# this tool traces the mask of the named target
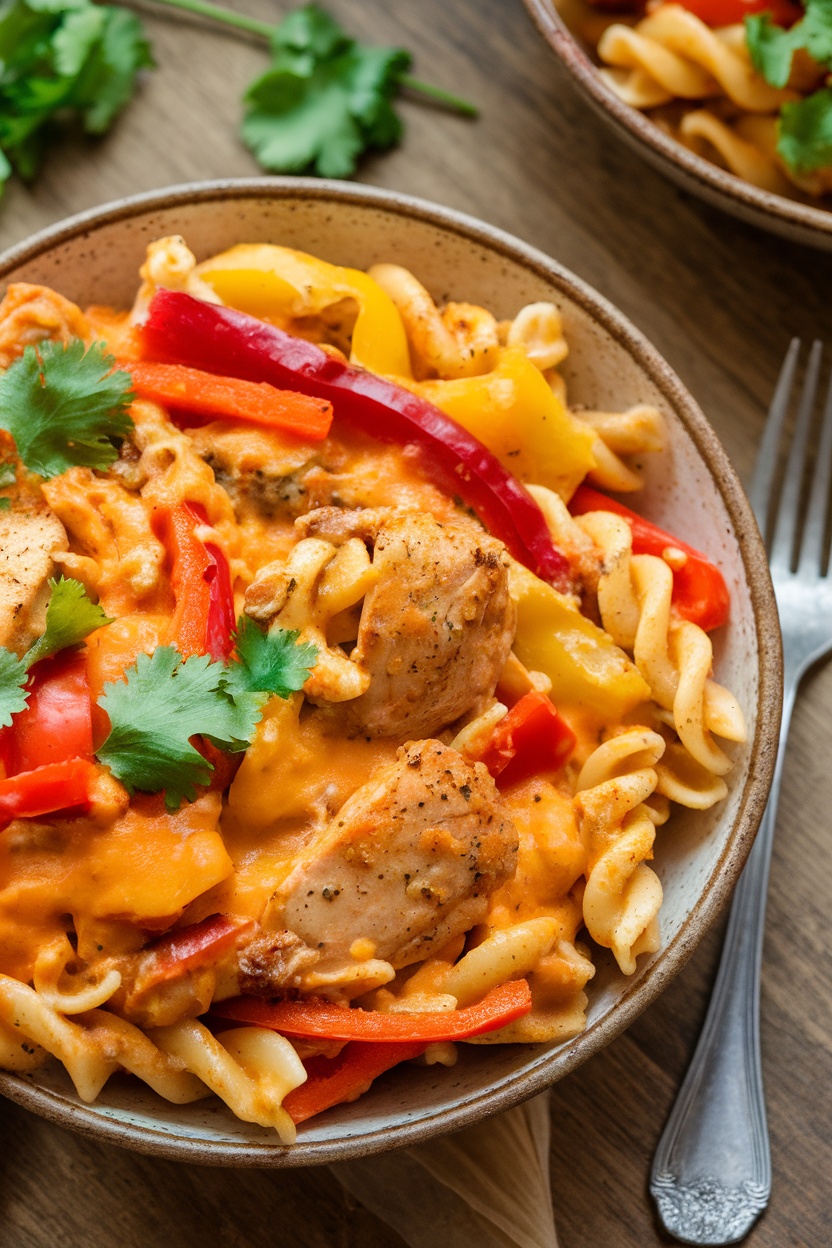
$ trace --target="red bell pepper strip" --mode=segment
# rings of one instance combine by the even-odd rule
[[[344,364],[315,345],[235,310],[206,303],[180,292],[159,290],[154,296],[143,332],[144,357],[165,360],[292,389],[330,401],[338,418],[373,437],[419,447],[432,473],[448,490],[472,506],[491,533],[503,541],[512,555],[542,578],[564,589],[569,584],[569,565],[564,555],[554,546],[543,513],[529,493],[480,441],[433,405],[392,382],[367,371]]]
[[[214,660],[227,660],[233,649],[233,632],[236,624],[229,566],[224,554],[214,543],[203,543],[195,531],[207,522],[204,510],[199,504],[184,502],[156,514],[155,524],[171,556],[171,580],[175,601],[172,629],[173,640],[184,659],[196,654],[210,654]]]
[[[131,375],[135,392],[140,396],[159,403],[203,416],[224,417],[279,429],[309,440],[320,440],[326,437],[331,425],[333,412],[331,403],[294,391],[281,390],[267,383],[242,380],[238,378],[217,376],[212,373],[177,365],[127,361],[122,365]]]
[[[37,663],[30,672],[28,703],[26,709],[15,715],[11,726],[3,729],[1,752],[7,776],[77,757],[93,757],[92,705],[84,651],[69,651]]]
[[[427,1046],[424,1042],[400,1043],[368,1043],[354,1042],[349,1044],[334,1058],[317,1057],[306,1061],[307,1081],[287,1094],[282,1105],[294,1122],[298,1124],[338,1104],[354,1101],[367,1091],[376,1078],[397,1064],[420,1056]]]
[[[704,554],[656,526],[618,502],[583,484],[575,493],[569,505],[570,512],[575,516],[598,510],[613,512],[624,517],[633,531],[633,554],[648,554],[660,557],[669,549],[683,552],[688,557],[680,567],[673,566],[673,603],[681,616],[697,624],[706,631],[711,631],[727,621],[730,604],[729,592],[721,571]]]
[[[179,978],[188,972],[201,967],[215,964],[223,955],[235,946],[242,932],[252,925],[250,921],[236,919],[220,914],[214,914],[198,922],[167,933],[143,952],[142,957],[148,961],[142,972],[142,988]]]
[[[91,800],[92,786],[97,770],[95,764],[86,759],[77,758],[43,766],[0,781],[0,829],[16,818],[34,817],[87,805]]]
[[[802,6],[789,0],[674,0],[710,27],[715,28],[741,23],[746,16],[765,12],[769,14],[773,22],[779,26],[790,27],[805,15]]]
[[[477,1004],[458,1010],[428,1013],[387,1013],[335,1005],[320,999],[272,1002],[252,997],[240,997],[212,1006],[212,1013],[223,1018],[273,1029],[288,1037],[316,1037],[337,1040],[357,1040],[379,1042],[432,1042],[464,1039],[496,1029],[527,1014],[531,1008],[531,995],[527,980],[518,980],[505,983],[493,989]]]
[[[549,698],[540,693],[533,691],[524,695],[496,726],[486,746],[473,760],[483,762],[500,787],[504,788],[535,775],[557,770],[568,760],[576,745],[576,736],[570,727],[560,716]]]

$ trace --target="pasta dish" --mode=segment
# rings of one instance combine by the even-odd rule
[[[816,0],[681,0],[671,3],[636,0],[567,0],[562,12],[572,29],[595,48],[603,81],[625,104],[648,113],[655,124],[690,149],[758,188],[783,196],[813,201],[832,192],[832,144],[829,139],[832,116],[832,93],[828,86],[832,27],[827,10]]]
[[[25,1073],[57,1058],[86,1102],[125,1072],[176,1104],[216,1095],[238,1116],[292,1143],[297,1124],[364,1093],[378,1076],[401,1062],[453,1065],[460,1044],[551,1043],[581,1032],[598,950],[628,975],[660,945],[661,881],[648,863],[675,805],[703,811],[726,797],[732,744],[745,740],[742,709],[713,677],[711,633],[728,623],[729,591],[715,563],[618,500],[641,489],[643,462],[666,442],[662,413],[644,404],[621,411],[572,410],[559,366],[569,352],[557,306],[536,302],[502,322],[480,305],[435,302],[412,272],[388,262],[361,273],[276,245],[242,245],[198,263],[181,237],[151,243],[132,308],[78,307],[46,286],[13,284],[0,307],[0,1069]]]

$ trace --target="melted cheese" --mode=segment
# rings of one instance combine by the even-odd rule
[[[27,981],[31,976],[38,947],[66,931],[73,921],[80,926],[92,920],[119,919],[153,930],[169,926],[190,902],[228,875],[233,866],[217,828],[220,809],[220,796],[209,793],[171,813],[165,810],[161,797],[137,797],[126,812],[104,827],[89,818],[57,820],[52,824],[18,820],[0,836],[0,971]]]

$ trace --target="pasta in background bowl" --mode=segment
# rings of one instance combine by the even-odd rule
[[[832,251],[832,214],[825,186],[826,172],[788,175],[776,155],[776,114],[781,105],[801,98],[801,90],[774,88],[753,70],[748,59],[741,23],[714,30],[678,5],[667,4],[641,20],[617,3],[594,6],[585,0],[523,0],[539,30],[591,104],[629,144],[680,186],[737,217],[796,241]],[[806,96],[822,81],[822,72],[799,60],[793,80]],[[655,51],[664,88],[644,70]]]
[[[148,242],[183,234],[200,261],[241,244],[278,243],[360,271],[395,258],[397,268],[374,273],[402,308],[421,288],[396,289],[414,272],[439,304],[465,305],[468,331],[477,308],[489,309],[515,338],[549,352],[542,366],[559,368],[572,409],[597,414],[586,423],[588,441],[612,447],[595,483],[610,489],[628,488],[627,472],[645,473],[637,510],[720,564],[731,593],[731,623],[715,632],[715,677],[735,694],[747,720],[747,742],[732,749],[736,766],[726,777],[726,797],[699,802],[708,809],[677,810],[657,841],[655,865],[664,892],[660,941],[651,935],[636,962],[637,949],[595,950],[584,1031],[561,1043],[463,1046],[455,1066],[402,1067],[354,1104],[341,1105],[303,1127],[293,1147],[284,1148],[263,1128],[238,1120],[214,1099],[176,1106],[160,1100],[141,1084],[115,1076],[91,1105],[79,1100],[62,1068],[50,1063],[22,1076],[0,1075],[3,1092],[58,1121],[139,1149],[219,1164],[291,1165],[323,1162],[415,1141],[506,1107],[552,1083],[610,1040],[654,997],[679,967],[723,902],[743,863],[762,811],[772,766],[771,724],[777,719],[779,691],[777,630],[765,559],[746,501],[709,426],[665,364],[615,310],[547,258],[495,230],[416,201],[335,184],[261,181],[182,188],[125,202],[61,225],[6,256],[4,281],[50,284],[76,303],[130,307]],[[667,427],[666,448],[628,464],[625,444],[608,431],[614,413],[636,411],[643,427],[635,443],[646,451],[656,410]],[[612,738],[579,787],[589,792],[609,774],[620,775],[610,752],[623,756],[629,747],[627,731]],[[611,563],[615,536],[597,528],[597,513],[586,522]],[[644,767],[654,733],[631,746]],[[555,304],[568,352],[565,359],[558,320],[540,309]],[[556,505],[545,493],[536,493],[545,513]],[[615,603],[604,623],[614,629]],[[446,986],[463,998],[462,983]]]

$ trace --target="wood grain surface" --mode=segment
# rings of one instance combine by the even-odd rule
[[[830,336],[832,257],[780,241],[682,194],[614,138],[587,107],[537,35],[518,0],[328,0],[331,11],[359,36],[412,49],[417,73],[477,101],[482,117],[473,123],[408,99],[401,105],[408,132],[400,149],[364,163],[360,179],[468,211],[521,237],[561,261],[617,304],[654,342],[703,406],[744,479],[749,475],[766,405],[789,337]],[[0,1245],[4,1248],[175,1248],[195,1245],[395,1248],[402,1240],[346,1196],[328,1170],[276,1172],[206,1170],[134,1155],[63,1132],[5,1102],[0,1105]],[[762,1034],[774,1171],[772,1206],[747,1240],[749,1248],[825,1248],[832,1243],[832,1028],[828,947],[832,931],[832,673],[831,665],[807,678],[794,720],[771,883],[762,1001]],[[147,6],[143,11],[159,63],[108,138],[71,138],[52,151],[34,188],[11,184],[0,210],[0,245],[6,247],[63,216],[125,194],[195,179],[253,174],[257,167],[236,137],[240,93],[266,61],[258,42]],[[552,1182],[561,1248],[645,1248],[671,1242],[660,1232],[646,1188],[651,1157],[701,1023],[716,962],[719,933],[712,933],[664,997],[617,1042],[553,1090]],[[286,9],[267,0],[238,0],[236,8],[273,21]]]

